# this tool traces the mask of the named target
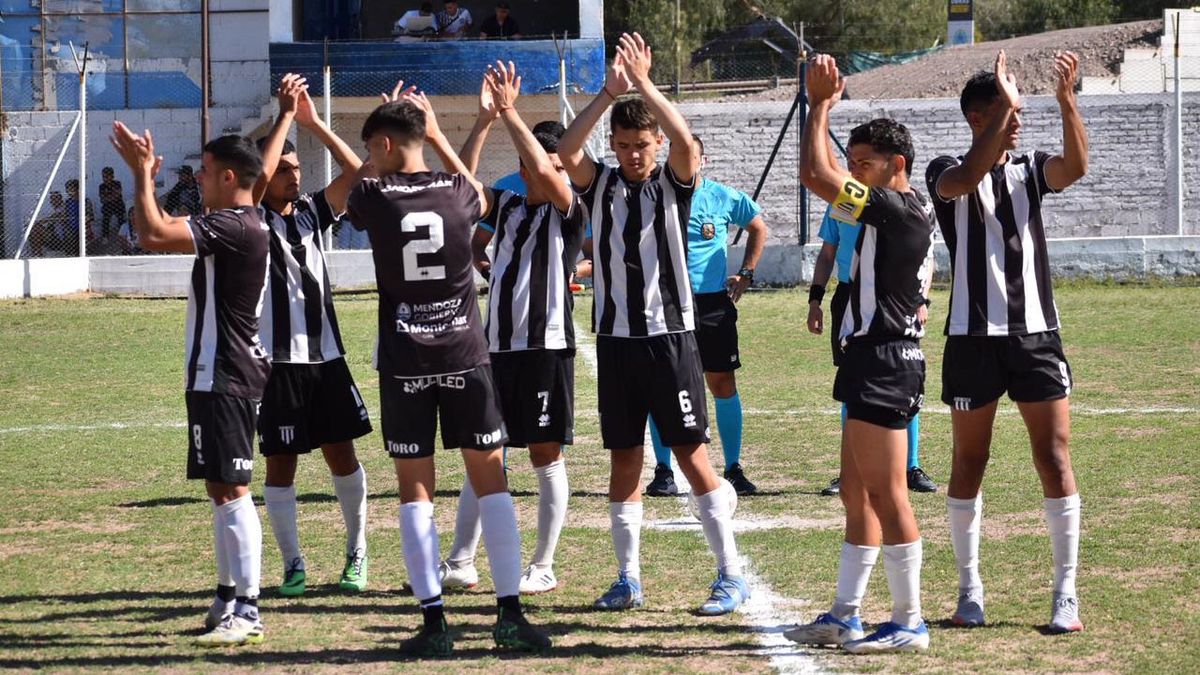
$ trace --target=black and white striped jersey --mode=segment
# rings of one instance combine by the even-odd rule
[[[1010,157],[1008,162],[993,167],[973,192],[948,201],[937,196],[936,183],[945,170],[961,163],[962,159],[946,156],[936,158],[927,169],[927,181],[940,227],[949,252],[952,277],[950,308],[946,328],[946,335],[1017,336],[1059,329],[1059,318],[1054,300],[1041,207],[1043,196],[1053,191],[1047,184],[1043,168],[1051,156],[1043,151]]]
[[[570,276],[582,244],[585,219],[582,205],[574,194],[568,212],[562,213],[550,202],[532,206],[522,195],[507,190],[496,194],[490,211],[481,221],[493,229],[494,252],[489,283],[488,311],[485,329],[491,353],[530,349],[574,349],[575,342],[572,318],[573,298],[569,286]]]
[[[694,330],[693,300],[687,265],[687,228],[695,178],[688,184],[681,183],[667,164],[658,165],[646,181],[632,182],[623,179],[619,168],[596,162],[593,183],[583,188],[576,187],[592,221],[594,302],[593,329],[597,334],[618,337],[643,337]]]
[[[260,331],[263,345],[275,363],[321,363],[344,356],[344,349],[334,310],[332,292],[326,267],[321,234],[338,220],[327,201],[323,190],[310,195],[306,193],[294,202],[291,214],[285,216],[269,209],[265,210],[270,233],[270,266]]]
[[[924,300],[922,289],[932,259],[930,253],[934,223],[931,206],[917,191],[901,192],[883,188],[870,188],[857,220],[863,228],[857,243],[851,265],[850,299],[838,332],[843,346],[854,340],[920,339],[925,334],[917,313]]]
[[[205,216],[191,216],[187,222],[193,238],[197,258],[193,265],[185,331],[185,377],[187,390],[225,394],[253,400],[260,400],[270,369],[270,361],[259,339],[259,320],[262,310],[268,262],[269,237],[262,213],[256,206],[217,210]]]

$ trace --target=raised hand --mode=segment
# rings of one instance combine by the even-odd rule
[[[384,103],[400,101],[406,96],[417,91],[415,84],[405,89],[403,79],[397,81],[390,95],[382,92],[381,97]]]
[[[626,93],[632,89],[632,85],[625,64],[619,50],[608,70],[604,87],[608,94],[614,99]]]
[[[515,101],[519,95],[522,78],[516,74],[515,65],[510,60],[507,64],[498,60],[495,66],[489,66],[488,82],[490,86],[493,99],[498,113],[514,107]]]
[[[994,69],[997,85],[997,89],[1001,97],[1005,100],[1009,107],[1014,108],[1019,107],[1020,101],[1020,96],[1016,81],[1015,75],[1008,71],[1007,66],[1006,55],[1004,51],[1000,50],[996,58]]]
[[[630,82],[637,87],[650,82],[650,73],[652,62],[651,50],[639,33],[635,32],[631,35],[627,33],[621,35],[617,49],[617,53],[623,62],[625,71]]]
[[[413,103],[415,105],[425,113],[426,139],[431,140],[441,135],[441,131],[436,118],[433,108],[426,95],[422,92],[415,91],[415,87],[411,87],[401,95],[399,100]]]
[[[309,128],[315,127],[323,123],[316,111],[315,104],[308,92],[308,88],[306,86],[300,93],[295,118],[298,125],[302,127]]]
[[[492,93],[492,85],[491,80],[493,72],[490,65],[489,69],[482,79],[479,97],[479,105],[478,116],[490,120],[495,120],[499,115],[499,111]]]
[[[1057,76],[1056,87],[1056,95],[1059,101],[1068,100],[1074,97],[1079,65],[1079,58],[1074,52],[1062,51],[1055,54],[1054,70]]]
[[[281,115],[295,114],[299,106],[301,93],[307,90],[307,82],[305,78],[293,73],[289,73],[284,75],[277,93]]]
[[[151,178],[161,165],[162,159],[155,156],[152,135],[147,129],[142,137],[134,133],[120,121],[113,121],[113,132],[109,140],[121,157],[136,175],[140,171],[146,171]]]
[[[810,62],[806,75],[806,90],[811,104],[827,102],[836,102],[841,96],[845,86],[845,80],[841,77],[835,60],[832,56],[825,54],[818,54]]]

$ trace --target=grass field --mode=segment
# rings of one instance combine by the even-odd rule
[[[200,485],[183,480],[182,300],[85,299],[0,302],[0,667],[221,669],[398,669],[394,646],[421,622],[413,600],[399,591],[405,577],[398,533],[396,484],[378,432],[359,445],[370,488],[371,585],[363,596],[338,592],[343,535],[327,472],[317,455],[304,460],[298,478],[301,538],[309,561],[310,592],[286,601],[274,593],[282,572],[277,549],[264,521],[264,645],[239,650],[204,652],[187,643],[198,630],[213,584],[210,513]],[[981,570],[987,587],[989,627],[969,631],[946,628],[958,584],[946,526],[944,493],[912,497],[925,540],[923,603],[933,642],[926,654],[864,658],[816,649],[816,668],[851,671],[1027,671],[1196,672],[1200,663],[1200,287],[1063,286],[1058,293],[1067,351],[1076,376],[1073,452],[1084,508],[1079,586],[1084,633],[1047,638],[1037,629],[1049,619],[1050,551],[1025,433],[1011,402],[1002,404],[988,477]],[[747,413],[743,462],[764,494],[741,499],[737,517],[766,527],[739,534],[739,543],[757,577],[773,594],[773,615],[693,616],[713,576],[713,561],[697,531],[654,529],[642,534],[646,609],[622,614],[594,613],[588,606],[614,577],[606,503],[607,457],[599,445],[593,378],[583,358],[577,368],[577,444],[567,455],[573,496],[556,568],[562,589],[529,601],[531,620],[548,628],[558,647],[548,658],[497,657],[488,636],[495,606],[486,577],[477,592],[448,596],[448,615],[461,636],[452,662],[422,664],[437,673],[482,670],[765,672],[774,667],[761,642],[785,620],[810,619],[829,605],[835,581],[842,506],[816,493],[837,471],[838,426],[826,340],[804,331],[805,294],[782,291],[750,294],[741,304],[742,369],[737,376]],[[353,370],[377,421],[377,377],[368,364],[374,337],[374,295],[341,296],[338,309]],[[942,485],[949,474],[949,417],[938,399],[942,337],[927,339],[930,406],[923,416],[922,462]],[[449,544],[462,463],[455,452],[439,454],[438,522],[444,549]],[[536,481],[523,456],[513,454],[511,478],[528,553],[532,548]],[[883,620],[891,610],[882,569],[875,572],[864,612],[869,621]],[[678,499],[647,500],[646,521],[681,518]],[[947,293],[937,292],[931,324],[944,322]],[[591,299],[581,297],[577,324],[585,327]],[[261,496],[261,470],[252,491]]]

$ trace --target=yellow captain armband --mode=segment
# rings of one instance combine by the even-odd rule
[[[843,184],[831,206],[831,216],[835,219],[853,225],[857,225],[868,198],[869,190],[865,185],[848,176],[844,180]]]

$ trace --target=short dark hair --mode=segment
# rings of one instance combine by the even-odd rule
[[[79,181],[76,179],[70,179],[65,182],[65,189],[69,190],[73,189],[78,190],[79,186]]]
[[[656,131],[659,127],[656,117],[643,98],[639,96],[629,96],[621,98],[614,103],[610,118],[610,126],[614,129],[618,128],[630,130],[645,130]]]
[[[403,143],[414,143],[424,139],[426,130],[425,112],[410,101],[393,101],[378,106],[368,117],[362,126],[362,140],[366,141],[378,132],[394,135]]]
[[[560,139],[567,129],[561,123],[556,120],[547,120],[538,123],[533,126],[531,131],[536,136],[539,134],[548,134]]]
[[[244,190],[253,187],[263,171],[261,154],[253,141],[244,136],[233,134],[222,136],[207,143],[203,148],[203,152],[210,154],[214,160],[233,172],[238,180],[238,186]]]
[[[993,72],[981,71],[971,77],[964,86],[960,96],[960,107],[964,117],[970,111],[979,111],[988,107],[999,95],[996,76]]]
[[[875,152],[893,155],[901,155],[906,161],[906,174],[911,177],[915,153],[910,132],[904,125],[888,118],[879,118],[858,126],[851,130],[849,137],[848,146],[859,144],[869,144]]]
[[[546,131],[534,131],[533,136],[538,143],[547,154],[554,154],[558,152],[558,147],[560,136]],[[518,156],[519,166],[524,167],[524,162]]]
[[[293,143],[289,140],[285,138],[281,153],[281,156],[291,154],[296,152],[296,149]],[[256,141],[255,144],[260,153],[263,152],[268,141],[268,137],[264,136]]]

